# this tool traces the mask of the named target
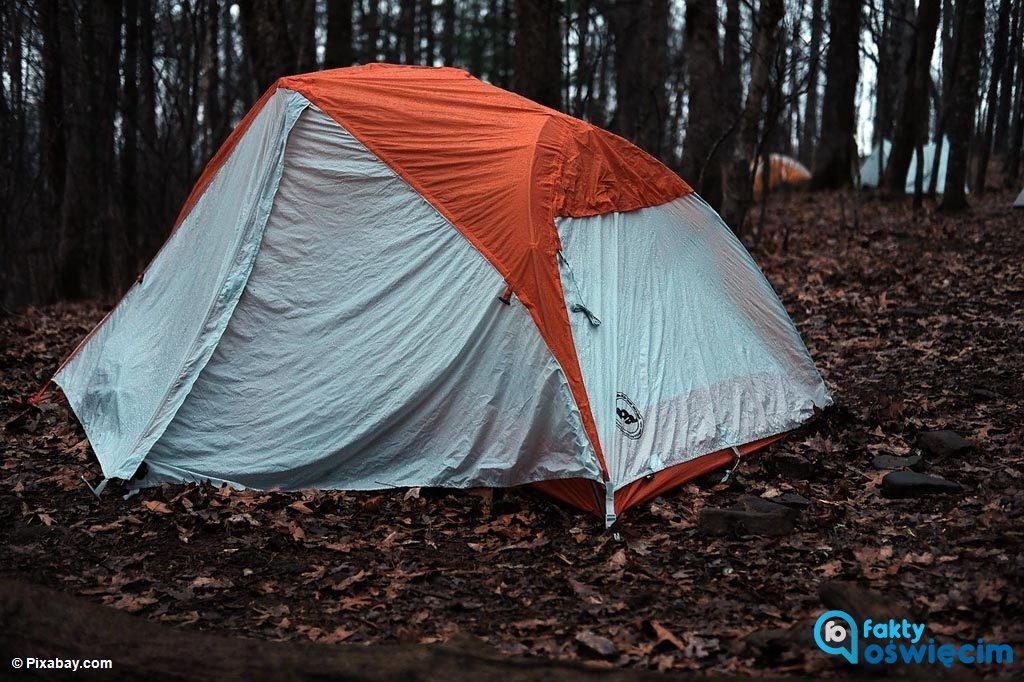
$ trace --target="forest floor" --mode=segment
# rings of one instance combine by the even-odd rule
[[[201,486],[164,486],[124,500],[112,488],[98,501],[81,482],[102,477],[81,428],[63,400],[28,410],[24,402],[101,316],[106,305],[87,303],[32,309],[0,321],[0,434],[0,576],[48,586],[155,621],[258,638],[357,643],[445,641],[461,631],[509,654],[602,661],[606,665],[727,673],[841,676],[857,672],[814,648],[807,624],[825,609],[817,591],[824,582],[843,579],[873,590],[922,620],[939,642],[1009,642],[1024,654],[1024,341],[1024,211],[1008,208],[1013,197],[1005,192],[974,200],[974,211],[957,216],[849,194],[774,196],[752,251],[792,315],[837,404],[822,417],[743,463],[731,484],[711,475],[628,513],[612,534],[597,521],[530,491],[240,492]],[[899,499],[882,496],[876,455],[913,456],[919,432],[951,428],[975,445],[968,454],[924,457],[925,471],[962,484],[963,493]],[[697,520],[701,508],[727,508],[744,495],[775,497],[789,491],[811,500],[791,532],[780,537],[707,535]],[[1018,665],[973,670],[1005,676],[1021,672]]]

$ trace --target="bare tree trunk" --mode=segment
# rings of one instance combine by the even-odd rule
[[[138,68],[139,102],[137,138],[139,142],[139,161],[138,184],[144,195],[155,195],[162,182],[160,175],[158,154],[159,140],[156,120],[157,106],[157,93],[155,81],[155,49],[154,44],[155,20],[153,0],[139,0],[139,63]],[[163,222],[163,206],[163,202],[141,202],[138,206],[140,227],[135,236],[135,249],[138,259],[133,265],[139,270],[146,260],[153,255],[166,236],[168,225]]]
[[[724,29],[724,39],[722,63],[722,102],[725,119],[723,123],[723,138],[719,157],[722,161],[724,174],[726,166],[733,157],[736,136],[743,105],[743,61],[741,43],[741,13],[739,0],[726,0],[726,15]]]
[[[817,138],[819,95],[819,80],[821,49],[821,42],[823,30],[823,19],[822,12],[823,0],[812,0],[811,28],[808,61],[808,72],[807,89],[803,127],[799,148],[800,158],[805,165],[813,166],[814,158],[814,143]]]
[[[1009,34],[1009,49],[1006,66],[1003,70],[1002,79],[1000,86],[1000,95],[993,143],[994,149],[998,152],[1002,151],[1001,157],[1005,160],[1006,148],[1012,126],[1011,121],[1013,95],[1016,70],[1021,68],[1022,50],[1024,50],[1024,31],[1022,31],[1022,14],[1024,14],[1024,2],[1011,3],[1012,11],[1012,24]],[[1020,98],[1024,93],[1018,93]]]
[[[878,74],[876,84],[876,106],[873,139],[877,144],[881,144],[883,139],[891,139],[901,103],[901,97],[908,86],[909,63],[913,47],[915,19],[914,4],[913,0],[882,0],[882,30],[879,46]]]
[[[1024,97],[1018,94],[1013,126],[1008,146],[1009,151],[1004,166],[1004,171],[1008,185],[1015,189],[1019,186],[1019,180],[1021,168],[1021,161],[1024,156]],[[1017,85],[1017,93],[1024,93],[1024,68],[1018,68]]]
[[[959,46],[959,57],[956,69],[956,80],[951,93],[952,104],[949,128],[950,148],[947,164],[946,181],[941,208],[945,210],[959,210],[967,207],[965,189],[968,167],[969,147],[973,131],[979,80],[981,53],[984,48],[985,0],[959,0],[957,7],[958,18],[963,7],[962,22],[958,22],[956,39]]]
[[[227,136],[227,123],[223,105],[221,67],[220,17],[222,12],[220,0],[207,0],[206,32],[207,36],[206,50],[208,55],[206,73],[206,94],[203,117],[206,124],[204,133],[205,147],[203,158],[210,158]]]
[[[942,80],[939,98],[942,107],[937,107],[938,115],[935,137],[940,153],[934,154],[928,190],[929,197],[934,198],[938,190],[937,179],[942,149],[946,145],[947,127],[953,106],[951,93],[955,80],[959,46],[955,38],[955,27],[962,13],[959,8],[955,8],[952,0],[943,0],[941,32],[942,60],[941,59]]]
[[[1011,4],[1010,0],[1001,0],[999,7],[997,28],[994,41],[990,71],[990,80],[987,98],[988,105],[983,129],[980,142],[980,152],[975,179],[975,193],[980,195],[985,192],[988,166],[991,152],[997,111],[999,104],[998,91],[1003,70],[1005,66]]]
[[[785,154],[795,157],[798,153],[798,143],[801,133],[801,114],[799,104],[799,94],[802,88],[798,72],[798,63],[801,57],[800,52],[804,25],[805,0],[800,0],[797,15],[793,20],[786,58],[789,88],[788,95],[783,98],[785,122],[785,130],[783,142]]]
[[[1006,185],[1016,190],[1019,186],[1018,181],[1020,173],[1021,159],[1024,154],[1024,3],[1016,3],[1018,22],[1015,41],[1017,49],[1016,84],[1011,84],[1010,92],[1016,91],[1015,103],[1010,119],[1006,144],[1007,151],[1003,165],[1003,170]]]
[[[830,44],[828,50],[826,68],[826,81],[823,105],[821,134],[811,186],[818,189],[834,189],[849,184],[852,178],[852,169],[855,161],[856,89],[859,76],[859,46],[861,11],[861,2],[857,0],[844,0],[840,2],[833,2],[830,10]]]
[[[883,182],[888,191],[894,194],[901,194],[905,192],[907,175],[915,150],[924,142],[928,132],[928,86],[930,79],[930,66],[940,14],[939,0],[920,0],[915,31],[916,35],[907,62],[907,73],[904,79],[906,86],[901,98],[901,105],[892,146]]]
[[[613,120],[613,130],[657,157],[664,155],[664,138],[669,116],[666,93],[669,8],[669,0],[638,0],[628,3],[616,3],[607,10],[608,27],[614,40],[615,80],[617,105]]]
[[[517,57],[515,53],[513,35],[515,31],[511,5],[514,0],[490,0],[490,7],[489,11],[493,52],[491,82],[505,89],[513,89],[516,75],[516,63]],[[565,85],[568,81],[561,71],[561,46],[559,52],[559,83]],[[568,96],[560,91],[559,102],[568,102]],[[562,45],[562,34],[559,28],[559,45]]]
[[[361,30],[364,34],[363,58],[365,62],[376,62],[380,57],[380,44],[381,24],[377,0],[366,0],[366,2],[360,2],[361,13]]]
[[[559,0],[516,0],[517,21],[515,54],[516,62],[515,91],[532,100],[555,109],[561,109],[562,78],[560,14],[561,4]]]
[[[784,13],[783,0],[763,0],[758,12],[751,59],[751,71],[745,103],[738,122],[735,147],[727,168],[724,189],[722,216],[737,233],[741,231],[743,221],[752,199],[752,173],[750,165],[757,157],[759,127],[775,54],[778,47],[779,25]]]
[[[63,89],[70,99],[66,117],[68,150],[61,214],[59,257],[60,290],[66,298],[78,298],[113,292],[117,277],[112,251],[121,245],[114,243],[113,227],[115,220],[107,189],[114,185],[114,125],[117,102],[121,20],[119,3],[86,3],[79,11],[69,5],[62,5],[60,14],[63,57]]]
[[[400,10],[397,29],[398,38],[401,48],[403,64],[416,64],[418,60],[418,53],[416,41],[416,0],[400,0]]]
[[[598,36],[598,47],[596,51],[594,70],[594,94],[590,97],[586,111],[587,120],[594,122],[602,127],[610,127],[609,104],[609,96],[611,76],[610,74],[609,37],[606,32],[600,32]]]
[[[138,179],[138,155],[139,91],[138,84],[139,6],[138,0],[125,0],[124,6],[125,40],[122,96],[121,101],[123,138],[120,162],[121,180],[120,195],[122,219],[130,239],[126,239],[123,247],[130,271],[136,269],[139,258],[136,250],[139,229],[138,198],[140,194]]]
[[[353,7],[352,0],[327,0],[327,32],[325,52],[325,68],[334,68],[351,66],[353,62]]]
[[[687,0],[685,20],[685,44],[687,52],[686,69],[688,76],[689,101],[688,122],[681,163],[681,173],[712,207],[720,208],[722,196],[721,158],[717,153],[722,132],[720,84],[722,77],[722,66],[719,58],[718,13],[717,0]]]
[[[288,38],[294,46],[294,64],[288,67],[290,72],[295,73],[311,72],[317,69],[316,18],[315,12],[316,6],[316,0],[290,0],[287,6],[291,11],[287,24]],[[289,75],[287,72],[279,75]]]
[[[433,0],[421,0],[419,12],[419,30],[424,52],[421,56],[421,63],[433,67],[436,54],[436,45],[434,25],[435,10]]]
[[[59,19],[59,0],[43,0],[39,3],[40,25],[43,36],[42,53],[44,82],[41,124],[41,140],[45,170],[47,203],[58,208],[63,195],[66,164],[66,146],[64,122],[65,110],[62,80],[62,52]]]
[[[577,24],[578,40],[576,48],[576,66],[574,84],[575,88],[569,113],[576,117],[584,117],[586,113],[586,101],[593,96],[594,80],[594,66],[589,50],[589,44],[591,37],[591,24],[590,20],[591,0],[580,0],[576,3],[577,11]]]
[[[262,92],[280,77],[291,73],[296,63],[296,47],[288,33],[288,18],[280,5],[274,0],[240,0],[238,4],[240,8],[240,18],[244,47],[255,79],[257,92]]]
[[[442,20],[442,29],[440,49],[442,62],[446,66],[451,66],[454,64],[456,52],[456,27],[457,17],[455,0],[442,0],[442,6],[441,10]]]

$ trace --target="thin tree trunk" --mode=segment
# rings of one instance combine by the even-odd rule
[[[1020,93],[1017,98],[1016,112],[1010,140],[1008,146],[1009,151],[1004,166],[1004,170],[1009,186],[1015,189],[1019,186],[1019,181],[1022,157],[1024,157],[1024,97]],[[1024,68],[1017,68],[1017,92],[1024,94]]]
[[[117,102],[121,19],[119,3],[98,2],[85,5],[80,12],[66,4],[61,7],[63,90],[71,99],[67,110],[68,154],[61,211],[59,266],[61,293],[68,298],[78,298],[110,293],[114,288],[116,270],[112,261],[114,215],[106,189],[114,185],[114,124]]]
[[[846,0],[842,2],[833,2],[830,10],[830,43],[827,56],[825,90],[823,104],[821,133],[811,186],[816,189],[838,188],[851,183],[853,166],[855,161],[856,89],[859,76],[859,44],[861,12],[860,0]]]
[[[291,9],[292,14],[288,18],[287,29],[287,38],[295,46],[293,50],[294,63],[286,65],[286,71],[277,75],[281,76],[312,71],[317,69],[317,57],[315,0],[290,0],[287,6]]]
[[[402,54],[402,61],[406,64],[415,64],[418,60],[418,53],[416,41],[416,0],[400,0],[400,10],[397,31]]]
[[[724,115],[723,136],[720,155],[724,166],[733,158],[736,137],[735,132],[738,128],[743,104],[743,63],[741,43],[741,13],[739,0],[726,0],[726,15],[724,29],[724,39],[722,63],[722,102]]]
[[[138,75],[139,29],[139,0],[125,0],[124,7],[125,38],[123,80],[123,89],[121,102],[123,138],[120,163],[121,179],[120,195],[122,219],[129,237],[122,246],[131,271],[135,268],[139,258],[135,248],[138,243],[139,218],[138,209],[139,186],[138,181],[138,146],[139,100]]]
[[[718,13],[717,0],[687,0],[685,20],[685,44],[687,52],[686,69],[688,77],[689,105],[688,120],[681,164],[681,173],[712,207],[719,208],[721,204],[722,186],[721,162],[716,150],[722,131],[720,83],[722,76],[722,67],[719,58]]]
[[[513,13],[511,7],[513,0],[490,0],[490,9],[489,13],[492,17],[493,65],[492,82],[505,89],[512,89],[514,85],[517,57],[515,53],[512,36],[515,31]],[[561,73],[561,49],[562,39],[560,31],[560,43],[559,58],[560,64],[559,83],[567,83],[565,75]],[[560,92],[559,102],[568,102],[568,97]]]
[[[378,0],[366,0],[365,3],[360,3],[362,14],[361,29],[365,36],[364,56],[365,62],[376,62],[380,57],[380,41],[381,27]]]
[[[1016,70],[1021,68],[1022,50],[1024,50],[1024,32],[1021,25],[1024,12],[1024,2],[1011,3],[1012,9],[1012,24],[1009,35],[1009,49],[1006,66],[1003,70],[1002,79],[1000,86],[1000,95],[993,144],[994,149],[1005,159],[1006,148],[1011,128],[1011,121],[1013,94]],[[1024,97],[1024,92],[1018,95]]]
[[[440,48],[442,61],[445,66],[451,66],[454,64],[456,52],[456,27],[457,17],[455,0],[443,0],[441,9],[442,21],[442,28]]]
[[[940,0],[920,0],[914,40],[907,63],[906,88],[901,98],[901,106],[889,159],[883,182],[888,191],[894,194],[904,194],[906,187],[907,174],[915,151],[924,142],[928,132],[928,84],[930,80],[930,67],[940,15]]]
[[[665,152],[663,145],[669,117],[666,92],[669,13],[669,0],[638,0],[632,3],[616,3],[608,9],[606,16],[614,44],[616,107],[612,129],[658,158]]]
[[[909,65],[915,40],[914,35],[915,19],[914,4],[913,0],[883,0],[883,30],[879,47],[878,76],[876,86],[876,110],[873,140],[880,145],[883,140],[892,138],[895,123],[899,113],[903,94],[908,86]]]
[[[1016,92],[1014,109],[1010,119],[1008,138],[1006,144],[1007,151],[1003,166],[1003,170],[1006,185],[1016,190],[1020,187],[1018,181],[1020,173],[1021,159],[1024,154],[1024,45],[1024,3],[1018,2],[1017,7],[1019,21],[1015,40],[1017,47],[1016,84],[1009,89]]]
[[[327,33],[325,51],[325,68],[334,68],[351,66],[353,62],[353,7],[352,0],[327,0]]]
[[[515,53],[516,63],[515,91],[530,99],[555,109],[561,109],[562,77],[560,14],[560,0],[516,0],[517,20]]]
[[[278,78],[293,72],[297,63],[297,45],[289,35],[287,14],[275,0],[239,0],[241,26],[244,46],[256,83],[257,92],[263,92]]]
[[[724,190],[722,215],[725,220],[738,234],[741,230],[743,222],[752,199],[752,173],[750,165],[757,157],[759,131],[758,124],[762,117],[762,110],[768,89],[774,56],[778,47],[779,25],[784,13],[783,0],[763,0],[758,12],[751,59],[751,71],[745,103],[738,122],[735,147],[727,169]]]
[[[433,0],[421,0],[419,11],[419,29],[423,53],[421,56],[421,63],[433,67],[436,54],[436,45],[434,25],[435,12]]]
[[[578,42],[576,48],[575,88],[571,107],[569,111],[574,117],[584,117],[586,110],[586,100],[592,96],[594,71],[589,50],[590,32],[590,20],[591,0],[578,0],[577,5]]]
[[[951,93],[952,107],[949,127],[950,149],[947,164],[945,189],[941,206],[945,210],[959,210],[967,207],[965,190],[968,168],[969,147],[973,131],[978,89],[981,54],[983,48],[985,20],[985,0],[959,0],[957,10],[963,7],[963,21],[958,26],[956,37],[959,47],[956,81]]]
[[[947,128],[953,106],[951,92],[956,79],[956,66],[958,59],[959,45],[955,39],[955,28],[962,19],[962,7],[955,7],[952,0],[943,0],[941,32],[942,60],[941,59],[942,79],[940,99],[941,105],[936,126],[935,137],[938,153],[934,154],[928,190],[929,197],[934,198],[938,190],[937,183],[942,150],[946,145]]]
[[[42,36],[43,94],[41,124],[41,141],[47,186],[46,196],[48,204],[59,208],[59,200],[63,196],[66,164],[66,145],[64,123],[64,101],[62,81],[62,52],[59,19],[59,0],[41,0],[39,7]]]
[[[994,41],[990,71],[990,79],[987,98],[987,110],[980,142],[980,152],[975,179],[975,193],[979,195],[985,193],[988,167],[991,152],[997,112],[999,105],[998,91],[1003,70],[1005,66],[1011,4],[1010,0],[1001,0],[999,7],[997,27]]]

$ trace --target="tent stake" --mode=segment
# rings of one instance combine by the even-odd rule
[[[83,475],[81,479],[97,499],[99,499],[110,479],[104,477],[94,488]]]
[[[730,467],[725,471],[720,483],[729,483],[734,477],[740,462],[740,454],[737,447],[733,446],[731,449],[733,453],[733,457],[730,464]]]

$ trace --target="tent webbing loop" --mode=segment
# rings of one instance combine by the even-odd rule
[[[592,326],[597,327],[601,325],[601,321],[596,315],[584,302],[582,292],[576,279],[573,271],[568,261],[560,249],[557,254],[561,262],[565,267],[576,293],[577,302],[572,304],[570,308],[571,312],[579,312],[585,315]]]

